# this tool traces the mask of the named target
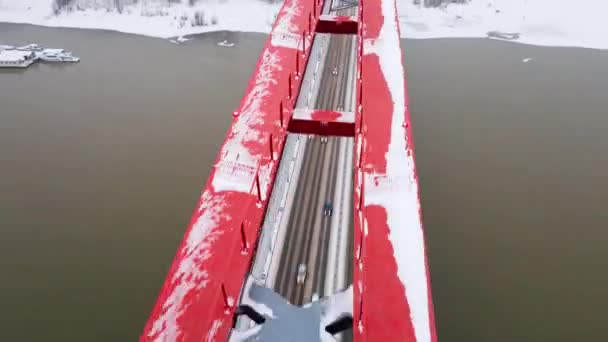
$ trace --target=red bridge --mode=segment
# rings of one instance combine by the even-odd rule
[[[415,161],[395,2],[387,0],[334,1],[312,0],[285,0],[238,110],[233,113],[233,121],[142,336],[141,341],[421,341],[437,341],[422,223]]]

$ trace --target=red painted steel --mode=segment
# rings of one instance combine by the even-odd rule
[[[325,15],[321,15],[317,23],[316,28],[316,32],[319,33],[344,34],[357,34],[358,30],[358,22],[356,17],[347,16]]]
[[[424,245],[415,166],[413,162],[414,150],[405,83],[401,58],[398,23],[394,0],[364,0],[360,2],[359,16],[358,49],[357,103],[354,165],[358,165],[354,183],[355,236],[354,273],[354,341],[437,341],[428,268]],[[406,198],[391,196],[395,204],[381,205],[382,197],[393,194],[395,186],[406,183],[417,191],[414,195],[418,206],[408,211],[396,212],[400,202],[405,202]],[[423,255],[417,260],[402,260],[397,249],[405,245],[415,245]],[[410,166],[409,173],[388,166],[390,158],[401,158],[401,164]],[[413,226],[397,225],[388,216],[394,218],[401,215]],[[398,139],[404,147],[402,151],[390,150]],[[422,236],[420,244],[406,240],[411,236]],[[394,122],[396,113],[404,117],[404,122]],[[423,270],[415,274],[421,275],[412,282],[411,274],[416,270]],[[404,87],[395,87],[395,75],[401,83]],[[385,70],[387,61],[391,62],[390,70]],[[400,102],[405,106],[396,107]]]
[[[289,131],[293,133],[308,134],[327,136],[333,136],[352,137],[354,134],[355,127],[354,123],[342,122],[331,122],[310,120],[292,119],[289,126]]]
[[[289,109],[294,107],[294,97],[289,94],[299,89],[301,77],[293,77],[297,72],[296,65],[306,65],[313,36],[306,34],[310,14],[311,25],[316,25],[321,3],[314,1],[286,0],[277,18],[239,108],[234,114],[232,124],[217,158],[152,312],[140,338],[141,341],[222,341],[226,339],[232,326],[233,311],[252,259],[278,163],[272,158],[271,152],[281,155],[287,133],[282,120],[288,120],[279,109]],[[274,151],[269,148],[269,136],[271,141]],[[294,88],[288,90],[288,84]]]
[[[349,122],[349,121],[354,123],[353,117],[347,118],[347,114],[353,115],[353,112],[347,113],[337,111],[327,110],[313,110],[309,115],[312,120],[328,122]]]
[[[293,115],[288,127],[288,130],[293,133],[310,134],[332,136],[354,137],[355,125],[353,119],[353,113],[348,113],[326,110],[299,110],[303,115],[300,116],[298,112]]]

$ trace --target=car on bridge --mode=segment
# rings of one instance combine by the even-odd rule
[[[323,207],[323,215],[326,216],[332,216],[333,211],[333,207],[331,203],[332,202],[326,202]]]
[[[306,265],[304,263],[300,263],[302,264],[299,264],[297,272],[297,278],[296,280],[297,284],[302,285],[306,279],[307,271]]]

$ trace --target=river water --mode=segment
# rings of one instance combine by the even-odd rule
[[[0,304],[0,341],[135,341],[146,321],[230,121],[230,114],[238,105],[266,37],[260,34],[209,33],[178,47],[164,40],[100,31],[44,28],[0,23],[0,43],[36,43],[73,50],[83,61],[74,65],[35,65],[24,71],[0,71]],[[405,54],[439,336],[442,341],[553,341],[608,340],[602,312],[608,303],[606,261],[608,182],[608,142],[603,133],[608,130],[608,52],[570,48],[541,48],[480,39],[405,41]],[[215,43],[226,38],[237,41],[233,49],[217,47]]]

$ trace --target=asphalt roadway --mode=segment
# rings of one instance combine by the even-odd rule
[[[352,179],[344,179],[342,170],[346,167],[352,167],[352,161],[340,156],[348,148],[352,149],[352,138],[313,136],[308,136],[305,146],[302,168],[298,181],[288,221],[285,242],[281,252],[281,259],[274,286],[276,291],[294,305],[302,305],[312,301],[314,295],[321,297],[332,294],[326,292],[325,285],[328,266],[330,235],[332,229],[338,229],[332,223],[333,215],[340,215],[341,206],[334,202],[336,188],[339,182],[352,182]],[[315,103],[315,109],[340,110],[353,107],[347,94],[348,84],[351,60],[350,55],[355,46],[351,35],[330,35],[327,55],[321,75],[320,88]],[[348,224],[348,256],[352,256],[353,224],[351,214],[350,219],[340,224]],[[303,285],[297,282],[299,264],[306,264],[306,277]],[[347,284],[352,283],[352,257],[348,257],[346,271]],[[324,215],[324,205],[331,202],[334,208],[332,216]],[[344,201],[348,206],[352,206],[352,191]]]

